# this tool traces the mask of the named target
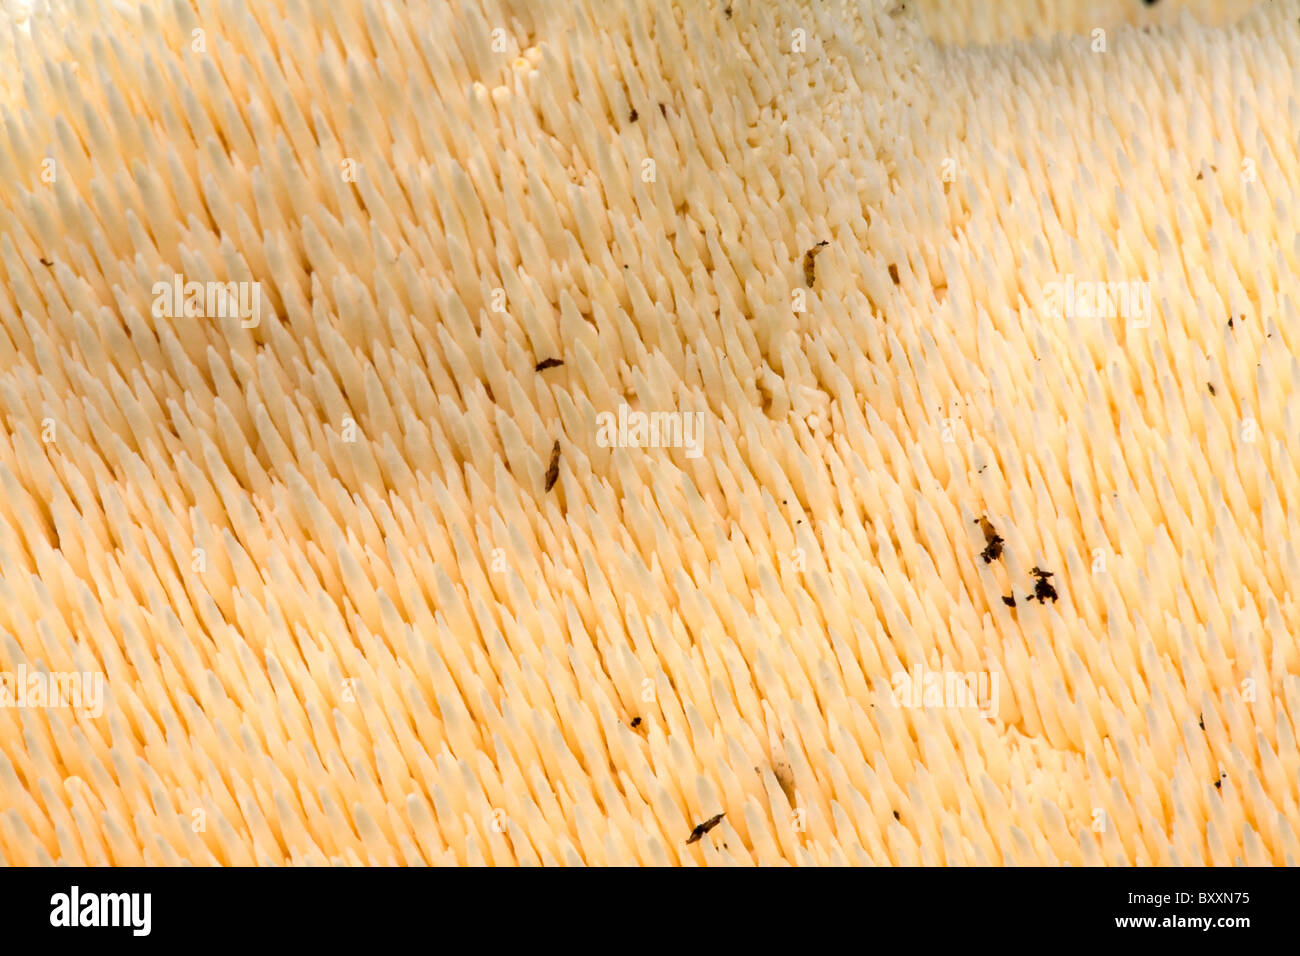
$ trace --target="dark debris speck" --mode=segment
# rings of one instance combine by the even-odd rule
[[[1003,552],[1004,539],[998,534],[995,528],[984,515],[974,521],[980,526],[986,542],[986,547],[981,553],[981,557],[986,564],[999,559]]]
[[[815,280],[815,259],[822,248],[828,245],[828,241],[824,240],[817,243],[804,254],[803,261],[803,269],[806,287],[810,289],[813,287]]]
[[[559,471],[560,447],[560,443],[557,439],[554,443],[548,468],[545,477],[545,491],[549,492],[553,487],[558,479]]]
[[[702,823],[695,826],[690,835],[686,841],[688,845],[699,841],[702,837],[719,824],[725,815],[725,811],[712,817]]]
[[[1034,594],[1026,599],[1031,600],[1036,600],[1041,604],[1049,600],[1056,604],[1059,595],[1048,579],[1054,576],[1052,572],[1044,571],[1035,566],[1030,573],[1036,578],[1034,590]]]

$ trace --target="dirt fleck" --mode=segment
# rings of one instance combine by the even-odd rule
[[[807,251],[803,258],[803,269],[806,287],[810,289],[813,287],[815,280],[815,259],[822,248],[828,245],[828,241],[824,240],[819,242]]]
[[[998,533],[986,516],[982,516],[974,522],[979,524],[986,541],[986,547],[981,553],[981,558],[987,564],[1002,557],[1004,540]]]
[[[1052,572],[1044,571],[1035,566],[1030,573],[1036,578],[1033,595],[1026,599],[1031,600],[1036,600],[1041,604],[1049,600],[1056,604],[1059,595],[1048,579],[1054,576]]]
[[[554,443],[548,468],[545,477],[545,491],[549,492],[555,484],[558,478],[559,472],[560,444],[557,439]]]
[[[690,835],[686,841],[688,845],[699,841],[702,837],[719,824],[725,815],[724,811],[695,826]]]

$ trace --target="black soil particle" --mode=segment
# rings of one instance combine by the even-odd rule
[[[1044,571],[1035,566],[1030,573],[1036,578],[1033,595],[1026,599],[1031,600],[1036,600],[1041,604],[1049,600],[1056,604],[1059,595],[1048,579],[1054,576],[1052,572]]]

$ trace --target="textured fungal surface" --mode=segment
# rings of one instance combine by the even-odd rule
[[[1215,25],[1231,24],[1258,4],[1258,0],[1087,0],[1081,3],[1062,0],[896,0],[892,8],[900,14],[910,7],[915,10],[927,35],[944,45],[991,44],[1014,40],[1083,34],[1129,26],[1150,30],[1181,23],[1198,22]]]
[[[1300,556],[1300,2],[998,3],[994,7],[901,0],[570,1],[50,0],[0,14],[0,855],[7,864],[1279,864],[1300,862]]]

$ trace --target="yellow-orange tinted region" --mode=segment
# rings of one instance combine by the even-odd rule
[[[1300,605],[1300,156],[1300,2],[1190,2],[1131,16],[1110,0],[1095,4],[1104,42],[1064,4],[1006,4],[987,22],[964,6],[892,0],[450,0],[167,0],[149,3],[13,3],[1,22],[0,201],[0,861],[12,864],[1279,864],[1300,862]]]

